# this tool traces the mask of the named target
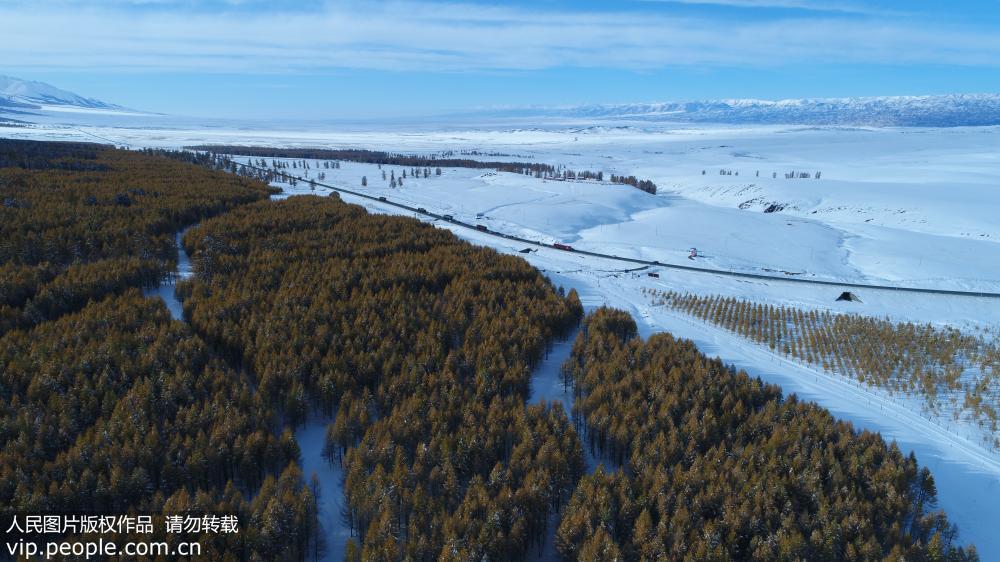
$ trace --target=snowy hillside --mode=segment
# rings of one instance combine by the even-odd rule
[[[974,95],[909,96],[888,97],[768,100],[746,99],[611,105],[590,105],[559,108],[523,109],[496,112],[498,116],[523,117],[534,115],[551,117],[605,119],[632,119],[677,122],[748,124],[784,124],[927,127],[979,126],[1000,124],[1000,94],[978,94]]]
[[[0,75],[0,110],[5,108],[24,109],[38,109],[43,106],[55,106],[91,109],[121,109],[119,106],[91,98],[87,98],[42,82],[21,80],[17,78]]]

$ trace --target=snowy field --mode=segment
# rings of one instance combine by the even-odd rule
[[[541,128],[522,125],[425,127],[335,129],[318,125],[280,126],[182,123],[156,117],[161,123],[140,126],[124,117],[84,119],[69,126],[58,116],[43,125],[0,129],[0,136],[43,139],[103,140],[138,147],[173,147],[213,143],[371,149],[428,154],[469,151],[511,154],[478,159],[537,162],[652,179],[660,189],[655,197],[630,187],[593,182],[564,182],[482,170],[444,169],[441,176],[406,178],[402,187],[390,188],[377,166],[345,162],[335,170],[310,161],[309,179],[324,173],[328,183],[488,226],[491,230],[600,252],[689,265],[688,248],[697,247],[701,256],[693,264],[727,270],[839,281],[1000,292],[1000,128],[910,129],[863,129],[765,126],[677,126],[634,123],[594,126],[552,122]],[[635,265],[545,248],[522,255],[523,244],[437,221],[469,241],[526,258],[558,284],[578,289],[587,308],[608,304],[633,312],[643,335],[665,330],[693,340],[703,351],[830,409],[835,415],[894,440],[935,472],[940,505],[960,528],[962,542],[974,542],[985,560],[1000,560],[1000,455],[979,447],[972,429],[922,417],[913,404],[789,361],[735,335],[662,306],[654,306],[642,290],[651,288],[743,298],[759,302],[954,326],[966,331],[1000,327],[1000,299],[857,290],[864,303],[834,302],[840,288],[665,270],[630,271]],[[399,213],[403,210],[368,200],[344,196],[374,212]],[[300,180],[287,194],[328,192]],[[790,172],[821,174],[821,179],[785,179]],[[405,168],[385,165],[384,172],[399,177]],[[301,167],[282,171],[302,176]]]
[[[704,202],[662,187],[655,197],[628,186],[594,182],[554,181],[508,173],[466,169],[444,169],[441,176],[406,178],[401,187],[391,188],[381,174],[400,177],[405,168],[344,162],[339,169],[324,169],[319,161],[310,161],[308,170],[287,168],[281,171],[313,179],[325,173],[324,183],[453,216],[464,222],[486,225],[490,230],[542,241],[571,244],[574,248],[649,260],[768,275],[918,287],[1000,292],[1000,222],[983,226],[992,236],[979,239],[878,226],[868,222],[848,223],[786,213],[774,213]],[[837,288],[666,271],[660,271],[662,280],[675,280],[676,290],[741,297],[765,303],[784,304],[970,328],[1000,325],[1000,302],[996,299],[957,297],[860,290],[864,303],[836,303]],[[634,269],[634,264],[589,258],[587,266],[610,270]],[[291,192],[327,194],[321,186],[314,192],[301,180],[296,187],[278,184]],[[1000,214],[1000,204],[985,200],[965,205],[978,211],[991,206]],[[401,210],[361,199],[357,202],[391,213]],[[523,245],[490,239],[489,245],[507,244],[520,250]],[[688,259],[689,249],[697,246],[700,256],[694,261]],[[937,205],[910,204],[940,214]],[[942,216],[935,224],[946,229],[950,221]],[[786,180],[811,186],[816,180]],[[360,186],[362,177],[367,178],[367,187]],[[237,161],[250,162],[251,158],[237,157]]]
[[[447,151],[495,152],[513,155],[471,158],[538,162],[653,179],[661,193],[654,197],[622,186],[544,181],[512,174],[484,175],[480,170],[448,169],[444,177],[408,181],[393,194],[401,200],[467,215],[485,212],[497,227],[557,238],[584,248],[612,248],[624,254],[664,260],[683,259],[692,245],[706,255],[700,265],[761,273],[774,272],[828,279],[1000,292],[1000,150],[1000,127],[940,129],[862,129],[777,126],[680,126],[640,124],[573,126],[554,123],[542,128],[457,127],[444,131],[430,129],[331,131],[316,125],[297,129],[216,123],[205,127],[151,115],[158,127],[140,127],[124,116],[101,116],[110,126],[60,124],[67,114],[52,113],[49,123],[28,128],[2,128],[0,136],[102,140],[137,146],[177,147],[202,143],[350,147],[431,154]],[[387,189],[372,166],[345,163],[341,170],[325,171],[333,184],[360,187],[360,176],[367,175],[371,192]],[[789,172],[822,173],[821,179],[785,179]]]

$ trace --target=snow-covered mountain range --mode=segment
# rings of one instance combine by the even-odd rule
[[[689,123],[750,124],[780,124],[824,126],[919,127],[940,127],[1000,125],[1000,94],[951,94],[951,95],[791,99],[782,100],[734,99],[676,102],[507,108],[483,110],[460,116],[512,119],[535,119],[550,118],[594,121],[623,120]],[[22,116],[44,108],[58,111],[77,110],[95,110],[100,113],[126,110],[120,106],[73,93],[42,82],[31,81],[0,75],[0,115]]]
[[[952,95],[797,99],[775,101],[753,99],[602,105],[588,105],[564,107],[503,109],[489,112],[496,117],[525,117],[530,116],[593,119],[627,119],[673,122],[744,124],[791,124],[812,125],[938,127],[997,125],[1000,121],[1000,94],[956,94]]]
[[[38,109],[44,106],[54,106],[93,109],[122,109],[122,107],[91,98],[87,98],[42,82],[22,80],[17,78],[0,75],[0,109],[25,110]]]

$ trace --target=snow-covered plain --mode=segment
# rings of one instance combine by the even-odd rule
[[[997,291],[1000,285],[995,265],[1000,258],[1000,127],[933,129],[892,129],[776,126],[704,126],[633,123],[593,126],[550,123],[545,128],[510,125],[502,129],[454,126],[446,131],[424,128],[331,130],[317,125],[288,128],[214,123],[200,127],[156,115],[144,119],[105,115],[81,125],[69,125],[77,115],[51,114],[43,125],[3,130],[4,136],[74,139],[169,147],[208,143],[369,148],[431,154],[446,150],[512,153],[513,157],[480,156],[472,158],[543,162],[652,179],[660,187],[660,196],[620,193],[628,187],[545,182],[510,174],[485,175],[475,170],[448,170],[444,178],[409,181],[395,195],[418,204],[445,201],[449,209],[492,212],[493,218],[521,231],[551,235],[585,247],[607,246],[626,247],[635,255],[683,258],[692,245],[708,255],[702,264],[761,273],[768,269],[837,280],[862,280],[944,288]],[[360,175],[376,178],[369,166],[345,164],[340,171],[327,172],[328,179],[341,185],[360,186]],[[822,179],[785,179],[786,172],[822,172]],[[372,192],[387,185],[369,181]],[[152,122],[154,126],[138,127],[135,122]]]
[[[703,255],[694,263],[727,270],[832,280],[1000,292],[1000,127],[937,129],[893,129],[775,126],[698,126],[625,122],[599,125],[550,121],[539,127],[516,124],[332,128],[321,126],[202,126],[159,118],[154,126],[140,126],[122,116],[71,123],[63,116],[30,127],[0,128],[0,136],[48,139],[100,140],[138,147],[170,147],[214,143],[373,149],[428,154],[477,150],[516,156],[470,156],[479,159],[542,162],[653,179],[661,192],[653,196],[625,186],[586,182],[563,182],[481,170],[445,169],[441,177],[407,177],[402,188],[391,189],[376,166],[346,162],[334,170],[310,161],[309,178],[325,173],[325,183],[365,192],[487,226],[492,230],[614,254],[686,264],[690,246]],[[465,239],[526,258],[559,285],[577,288],[587,308],[608,304],[633,312],[644,335],[664,330],[692,339],[703,350],[827,408],[861,428],[880,432],[935,471],[941,506],[960,527],[962,541],[975,543],[985,560],[1000,559],[1000,456],[978,446],[968,427],[945,426],[921,416],[913,405],[787,360],[723,330],[652,304],[642,290],[652,288],[739,297],[766,303],[863,314],[952,326],[968,331],[1000,325],[1000,299],[992,299],[861,290],[862,303],[835,302],[839,288],[664,270],[655,278],[629,264],[545,248],[521,255],[522,244],[439,221]],[[399,213],[403,210],[368,200],[343,196],[376,212]],[[289,193],[328,193],[301,180]],[[785,173],[820,171],[821,179],[785,179]],[[404,168],[385,166],[398,177]],[[300,167],[284,171],[304,176]]]
[[[808,208],[770,213],[711,198],[698,198],[705,192],[678,182],[660,182],[660,194],[653,196],[627,186],[604,183],[554,181],[508,173],[466,169],[444,169],[442,176],[406,177],[402,187],[390,188],[377,166],[344,162],[339,169],[325,169],[314,160],[308,170],[287,168],[285,172],[314,179],[325,173],[323,182],[444,214],[498,231],[544,241],[572,244],[575,248],[670,263],[692,264],[687,258],[690,247],[698,247],[700,256],[693,264],[726,270],[791,277],[918,287],[1000,292],[1000,223],[985,216],[995,211],[1000,217],[1000,165],[995,186],[984,181],[975,200],[947,200],[948,186],[938,187],[944,194],[925,202],[900,195],[901,205],[932,218],[912,225],[881,225],[875,220],[892,221],[893,216],[871,212],[858,217],[846,211],[825,213]],[[697,276],[690,284],[691,291],[703,286],[722,293],[769,301],[802,304],[933,323],[997,323],[1000,309],[994,300],[872,292],[862,295],[866,305],[834,305],[832,291],[775,282],[719,280],[712,276]],[[772,180],[799,184],[803,194],[825,180]],[[983,236],[967,236],[962,220],[969,222],[980,215],[976,230]],[[690,183],[720,181],[700,173]],[[385,173],[400,176],[404,168],[385,166]],[[775,200],[789,186],[776,185]],[[835,189],[823,201],[836,200],[840,192]],[[304,181],[296,189],[310,192]],[[367,177],[367,187],[361,187],[361,177]],[[909,185],[894,187],[904,193]]]

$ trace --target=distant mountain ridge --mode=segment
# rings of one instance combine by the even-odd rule
[[[654,122],[828,126],[911,127],[1000,126],[1000,94],[980,94],[789,99],[779,100],[747,99],[729,99],[652,103],[600,104],[553,107],[529,107],[482,110],[464,114],[468,117],[531,118],[559,118],[595,120],[628,120]],[[41,82],[0,75],[0,115],[23,116],[46,107],[99,110],[130,111],[121,106],[90,98]]]
[[[631,119],[651,121],[738,124],[789,124],[812,125],[931,127],[977,126],[1000,125],[1000,94],[954,94],[950,95],[789,99],[776,101],[755,99],[733,99],[702,101],[622,104],[498,110],[490,113],[499,116],[542,116],[572,118],[612,119]]]
[[[42,82],[22,80],[14,77],[0,75],[0,109],[8,109],[23,110],[38,109],[42,106],[56,106],[95,109],[119,110],[123,107],[91,98],[87,98]]]

